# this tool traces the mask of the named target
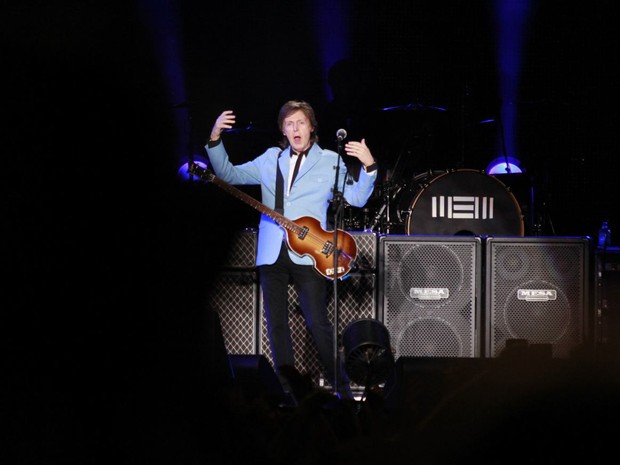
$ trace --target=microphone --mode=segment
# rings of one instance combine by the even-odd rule
[[[341,141],[347,137],[347,133],[345,129],[339,129],[336,134],[338,141]]]

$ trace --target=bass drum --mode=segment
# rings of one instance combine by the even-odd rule
[[[475,169],[460,169],[429,175],[428,179],[418,182],[419,189],[414,194],[407,209],[401,211],[405,226],[406,234],[500,236],[524,236],[524,222],[520,205],[506,185],[495,177]]]

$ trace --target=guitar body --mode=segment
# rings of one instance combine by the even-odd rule
[[[334,273],[334,253],[336,249],[334,245],[334,232],[323,229],[319,221],[311,217],[302,217],[292,221],[308,233],[302,238],[294,231],[286,229],[288,247],[296,254],[302,256],[308,256],[313,259],[315,269],[325,277],[331,279],[342,278],[348,274],[353,267],[357,252],[357,245],[354,239],[348,232],[338,229],[337,233],[338,249],[338,271]]]

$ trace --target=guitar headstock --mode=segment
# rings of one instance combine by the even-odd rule
[[[213,173],[202,167],[198,164],[194,162],[191,162],[188,167],[188,174],[195,176],[204,181],[208,182],[212,181],[214,177]]]

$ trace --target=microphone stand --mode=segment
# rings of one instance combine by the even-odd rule
[[[332,206],[334,213],[334,227],[333,236],[334,248],[333,261],[334,271],[333,288],[334,310],[333,337],[333,359],[334,381],[333,391],[335,395],[338,395],[339,389],[338,383],[339,373],[339,352],[338,329],[339,323],[338,278],[338,260],[339,256],[338,237],[338,233],[340,222],[341,212],[343,208],[343,192],[338,191],[338,183],[342,148],[343,138],[337,135],[337,154],[338,154],[336,166],[333,193]]]

